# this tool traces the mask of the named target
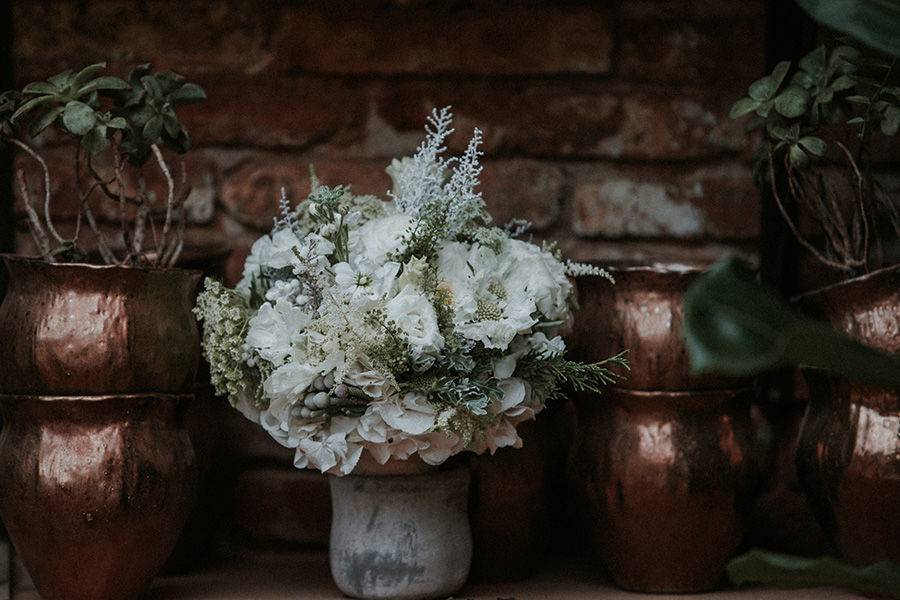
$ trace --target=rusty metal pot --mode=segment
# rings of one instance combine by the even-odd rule
[[[726,563],[740,546],[758,485],[758,457],[750,418],[751,391],[653,392],[612,389],[602,398],[581,398],[579,402],[579,436],[576,460],[586,486],[585,500],[589,513],[593,549],[605,565],[613,581],[621,588],[641,592],[676,593],[708,591],[719,585]]]
[[[183,410],[192,396],[140,395],[64,397],[0,395],[0,406],[5,424],[0,441],[0,515],[43,600],[133,600],[141,594],[168,557],[193,503],[196,483],[196,468],[192,445],[183,423]]]
[[[747,384],[732,379],[691,376],[688,352],[684,343],[683,324],[683,304],[685,291],[704,270],[699,266],[671,265],[615,267],[609,269],[616,280],[615,286],[600,278],[582,278],[578,280],[580,311],[575,315],[579,330],[574,337],[573,352],[578,357],[587,360],[599,360],[627,349],[630,371],[620,387],[628,389],[674,391],[693,389],[733,389]]]
[[[156,269],[78,264],[52,264],[35,259],[6,255],[2,259],[9,273],[9,288],[0,309],[0,337],[5,343],[4,352],[0,353],[0,393],[34,395],[89,395],[155,392],[164,393],[191,393],[200,356],[199,335],[192,309],[200,278],[200,272],[177,269]]]
[[[813,372],[805,372],[810,396],[797,450],[798,473],[813,510],[847,561],[862,565],[886,559],[900,561],[900,411],[900,392],[859,384]],[[895,266],[802,295],[797,302],[809,315],[829,321],[836,327],[862,343],[892,353],[900,353],[900,266]]]

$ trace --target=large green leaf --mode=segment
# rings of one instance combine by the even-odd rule
[[[900,599],[900,565],[888,560],[862,567],[855,567],[832,557],[814,558],[806,558],[758,550],[751,551],[732,560],[727,567],[728,575],[734,585],[761,584],[789,588],[828,586],[849,589],[890,598]]]
[[[86,134],[93,129],[96,122],[96,115],[94,109],[84,103],[77,101],[73,101],[66,104],[63,114],[63,123],[68,130],[74,135],[81,136]]]
[[[900,56],[900,2],[893,0],[797,0],[798,4],[816,20],[827,26],[850,35],[874,48],[895,56]]]
[[[737,259],[728,259],[717,264],[690,287],[685,296],[685,336],[693,370],[698,373],[714,373],[735,376],[748,376],[783,366],[798,365],[819,369],[866,383],[900,389],[900,359],[861,345],[823,323],[800,317],[773,291],[757,283],[751,271]]]

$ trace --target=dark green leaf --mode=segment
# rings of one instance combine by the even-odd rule
[[[41,133],[55,121],[66,108],[63,106],[58,106],[52,108],[43,114],[30,125],[29,130],[30,137],[35,137]]]
[[[156,98],[162,98],[163,94],[162,88],[156,78],[151,75],[147,75],[141,78],[141,84],[150,96]]]
[[[118,77],[110,76],[104,76],[93,80],[84,85],[78,92],[79,96],[96,91],[102,91],[123,90],[129,87],[128,83]]]
[[[127,122],[124,118],[120,117],[115,117],[111,119],[105,124],[110,128],[115,129],[126,129],[128,126]]]
[[[892,136],[896,134],[900,128],[900,108],[893,106],[888,106],[884,112],[884,117],[881,123],[881,130],[884,135],[888,136]]]
[[[717,264],[707,273],[698,278],[685,295],[685,336],[693,370],[698,373],[713,373],[734,376],[750,376],[781,366],[800,365],[820,369],[855,380],[885,387],[900,389],[900,359],[864,346],[837,332],[826,324],[798,317],[775,292],[756,283],[750,270],[737,259],[728,259]]]
[[[790,67],[790,62],[784,61],[775,66],[771,74],[756,81],[750,85],[748,93],[751,99],[761,101],[767,100],[774,96],[781,84],[786,74]]]
[[[809,158],[805,151],[797,144],[793,144],[790,148],[789,153],[789,158],[791,165],[795,168],[804,168],[809,162]]]
[[[107,129],[105,125],[100,124],[89,131],[81,140],[82,145],[91,155],[95,156],[99,154],[108,146]]]
[[[71,133],[77,136],[81,136],[86,134],[93,129],[96,123],[96,115],[94,109],[82,102],[78,101],[73,101],[66,104],[63,114],[63,124]]]
[[[830,102],[833,98],[834,94],[834,90],[831,88],[823,88],[820,92],[816,97],[816,102],[822,104]]]
[[[833,81],[830,87],[835,91],[845,91],[851,89],[855,87],[856,83],[853,77],[846,75],[842,75]]]
[[[34,82],[26,85],[22,90],[23,94],[32,95],[55,94],[59,92],[58,88],[49,82]]]
[[[787,140],[790,136],[790,132],[787,128],[780,124],[776,123],[772,123],[767,126],[767,130],[769,134],[773,139],[778,140]]]
[[[774,86],[773,94],[780,87],[784,79],[790,68],[791,64],[789,61],[782,61],[776,65],[771,74],[772,83]]]
[[[96,63],[83,68],[72,80],[72,84],[77,88],[80,87],[93,78],[104,71],[107,65],[104,61],[100,63]]]
[[[177,118],[166,113],[163,117],[163,121],[166,133],[173,138],[175,138],[180,134],[182,127],[181,123],[179,122]]]
[[[831,28],[848,34],[868,45],[893,56],[900,56],[900,6],[896,2],[881,0],[797,0],[798,4],[816,20]]]
[[[792,85],[788,87],[774,99],[774,105],[776,110],[783,116],[787,118],[795,118],[800,116],[805,112],[809,99],[809,94],[800,86]]]
[[[56,102],[58,102],[57,98],[53,96],[39,96],[34,98],[33,98],[21,105],[11,117],[12,122],[17,123],[19,119],[32,110],[39,106]]]
[[[862,567],[856,567],[832,557],[810,558],[786,555],[755,549],[732,560],[727,567],[728,576],[734,585],[763,584],[778,587],[800,588],[821,586],[842,588],[891,598],[900,599],[900,565],[890,561],[884,561]]]
[[[847,123],[852,125],[855,124],[860,124],[865,123],[865,119],[862,117],[855,117],[848,120]]]
[[[826,149],[826,144],[824,140],[818,137],[811,136],[800,137],[799,143],[804,149],[817,156],[824,156]]]
[[[199,85],[192,83],[186,83],[171,94],[170,97],[173,102],[199,102],[205,100],[207,97],[204,90]]]
[[[862,105],[867,105],[871,103],[871,99],[865,96],[856,95],[851,96],[847,96],[846,99],[850,103]]]
[[[155,115],[146,122],[143,128],[143,136],[149,144],[156,143],[161,134],[163,126],[163,118],[159,115]]]
[[[72,70],[68,69],[49,78],[48,82],[55,86],[58,90],[68,86],[70,84],[72,77]]]
[[[748,98],[741,98],[732,106],[729,114],[730,118],[735,119],[754,111],[759,107],[760,103],[759,101]]]
[[[799,60],[799,65],[801,69],[810,73],[815,74],[821,71],[826,67],[827,61],[826,50],[824,46],[820,46]]]

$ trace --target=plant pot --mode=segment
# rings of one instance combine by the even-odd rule
[[[578,284],[580,309],[577,314],[577,321],[582,324],[581,333],[575,335],[573,353],[582,359],[589,361],[601,360],[627,349],[630,369],[625,380],[618,385],[625,389],[667,391],[706,389],[732,389],[745,386],[746,382],[711,376],[696,377],[691,375],[689,356],[684,340],[684,293],[697,277],[704,272],[704,268],[680,265],[653,265],[609,268],[616,281],[615,286],[600,278],[580,278]]]
[[[466,582],[470,568],[472,545],[468,514],[469,470],[463,467],[411,475],[352,475],[330,478],[333,513],[330,541],[330,560],[332,576],[339,589],[348,596],[367,600],[386,599],[395,600],[445,598],[459,590]]]
[[[200,356],[199,335],[192,309],[200,277],[199,272],[176,269],[156,269],[78,264],[52,264],[36,259],[5,255],[3,259],[9,275],[8,291],[0,308],[0,339],[15,340],[0,355],[0,393],[16,395],[95,395],[155,392],[164,393],[191,393]]]
[[[192,445],[183,424],[183,409],[192,396],[148,395],[98,396],[84,397],[14,396],[0,396],[0,406],[5,424],[0,441],[0,512],[17,550],[44,600],[131,600],[140,596],[169,555],[194,501],[196,472]]]
[[[725,564],[735,553],[741,543],[757,487],[758,467],[750,414],[750,391],[651,392],[610,389],[603,398],[582,398],[579,408],[578,464],[587,487],[585,497],[589,513],[594,553],[601,558],[616,585],[626,590],[660,593],[704,592],[715,588],[723,577]]]
[[[900,396],[900,392],[859,384],[807,370],[806,375],[810,396],[797,450],[797,466],[800,479],[814,512],[846,560],[861,565],[888,559],[900,562]],[[895,266],[800,296],[797,303],[810,315],[830,321],[832,325],[864,344],[892,353],[900,353],[900,266]]]

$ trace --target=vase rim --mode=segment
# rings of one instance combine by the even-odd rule
[[[442,464],[440,465],[428,465],[434,467],[422,472],[417,472],[397,474],[351,473],[344,475],[327,474],[330,478],[343,479],[380,479],[380,480],[401,482],[406,481],[414,481],[441,476],[453,477],[462,479],[469,476],[469,469],[466,465],[460,464],[456,464],[450,465]]]
[[[833,291],[842,290],[854,285],[863,284],[871,281],[888,274],[895,272],[900,271],[900,262],[898,264],[887,266],[856,277],[844,280],[811,290],[802,293],[791,298],[791,303],[796,303]]]
[[[0,394],[0,403],[18,400],[42,402],[92,402],[142,400],[149,400],[170,401],[190,400],[195,398],[195,393],[185,393],[179,394],[147,392],[143,393],[106,394],[94,395],[51,395],[29,394]]]
[[[98,264],[79,262],[51,263],[40,257],[21,255],[13,253],[0,253],[0,258],[7,262],[12,262],[38,264],[44,265],[50,268],[62,270],[67,268],[84,269],[95,271],[102,271],[106,270],[113,271],[122,270],[120,271],[143,272],[148,273],[152,272],[157,273],[171,272],[193,274],[191,275],[202,276],[203,272],[198,269],[183,268],[175,266],[169,267],[156,267],[142,266]]]

